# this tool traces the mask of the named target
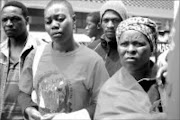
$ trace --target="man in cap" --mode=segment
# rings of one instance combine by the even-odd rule
[[[116,1],[112,0],[114,1],[108,1],[102,6],[100,10],[101,24],[104,33],[101,37],[101,42],[95,49],[96,52],[103,58],[105,62],[106,68],[110,76],[111,76],[121,67],[119,55],[117,49],[116,37],[115,32],[117,27],[120,22],[126,19],[127,19],[128,16],[126,8],[123,3],[122,1]]]

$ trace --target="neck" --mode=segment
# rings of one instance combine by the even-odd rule
[[[10,46],[13,47],[24,47],[25,44],[27,39],[28,34],[27,33],[20,36],[15,38],[11,37],[9,38]]]
[[[99,34],[95,36],[95,40],[96,40],[100,39],[101,35]]]
[[[134,76],[135,79],[138,80],[143,79],[141,78],[149,77],[148,74],[151,69],[150,64],[150,62],[148,62],[140,68],[139,69],[131,70],[130,73],[133,77]]]
[[[65,52],[66,53],[74,50],[78,48],[79,46],[74,40],[73,38],[70,42],[68,41],[69,42],[60,43],[57,41],[53,41],[52,43],[52,47],[53,49],[58,51],[61,52]]]

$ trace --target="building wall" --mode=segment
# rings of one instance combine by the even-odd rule
[[[161,29],[163,30],[171,27],[171,24],[173,20],[173,15],[172,0],[122,0],[127,8],[127,9],[129,12],[130,16],[140,16],[149,17],[156,21],[157,21],[160,31]],[[74,10],[75,10],[77,18],[76,26],[77,28],[75,31],[75,32],[80,33],[85,33],[85,29],[84,31],[85,25],[85,20],[87,13],[94,11],[98,11],[102,5],[103,5],[106,0],[68,0],[72,5]],[[45,31],[44,28],[43,11],[46,5],[50,0],[16,0],[23,3],[28,7],[30,14],[30,31]],[[11,0],[2,0],[5,1],[13,1]]]

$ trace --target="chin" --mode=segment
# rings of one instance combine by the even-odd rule
[[[110,39],[115,39],[116,38],[114,34],[107,34],[106,37]]]

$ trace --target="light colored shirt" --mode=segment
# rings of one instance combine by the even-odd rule
[[[11,119],[11,120],[18,119],[23,119],[23,117],[21,109],[17,102],[17,98],[19,90],[18,85],[20,76],[19,75],[25,59],[29,52],[36,47],[41,44],[41,41],[36,39],[31,36],[28,36],[27,41],[27,42],[24,47],[19,58],[19,61],[15,62],[10,59],[9,54],[9,50],[8,39],[1,43],[0,50],[0,92],[0,115],[2,120]]]
[[[21,78],[19,86],[21,91],[29,95],[30,95],[33,89],[35,89],[37,94],[37,98],[38,104],[40,108],[40,112],[43,114],[47,113],[60,112],[67,112],[67,113],[83,109],[83,108],[87,108],[88,112],[91,111],[90,114],[91,118],[93,116],[97,99],[98,94],[100,89],[102,85],[109,77],[103,61],[101,57],[97,53],[83,45],[77,49],[73,51],[66,53],[62,53],[58,51],[53,50],[51,44],[48,44],[45,48],[40,59],[38,64],[37,71],[33,80],[32,70],[32,66],[34,54],[33,52],[28,56],[23,69]]]

